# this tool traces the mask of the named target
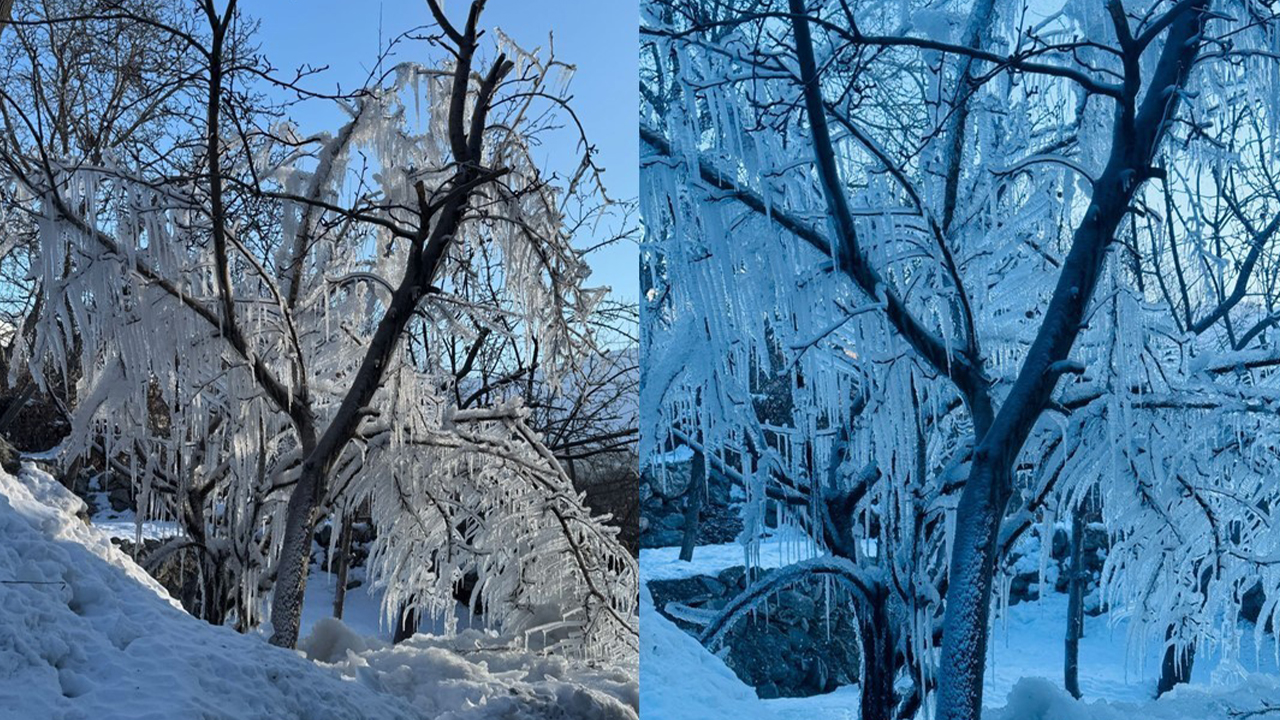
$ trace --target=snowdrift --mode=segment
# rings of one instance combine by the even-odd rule
[[[985,711],[983,720],[1132,720],[1137,717],[1155,720],[1236,720],[1240,718],[1257,718],[1276,717],[1280,712],[1280,678],[1255,673],[1239,686],[1231,688],[1190,685],[1178,687],[1156,701],[1141,703],[1076,701],[1055,682],[1042,678],[1024,678],[1018,682],[1008,696],[1008,704],[1002,709]]]
[[[755,691],[740,680],[719,657],[712,654],[695,639],[657,612],[647,584],[641,584],[641,702],[646,720],[675,720],[679,718],[703,718],[707,720],[741,720],[774,717],[773,713],[757,697]]]
[[[0,471],[0,704],[7,717],[45,720],[128,718],[132,720],[287,718],[416,718],[406,703],[343,679],[295,654],[267,645],[262,639],[209,625],[185,613],[166,591],[111,542],[106,534],[76,517],[84,503],[46,474],[28,466],[18,479]]]
[[[77,518],[84,503],[46,474],[28,465],[18,479],[0,471],[0,709],[5,717],[29,720],[245,720],[410,719],[477,720],[484,718],[588,720],[635,720],[638,695],[634,672],[590,666],[513,649],[499,638],[472,631],[448,640],[423,636],[396,647],[356,635],[336,620],[320,623],[302,647],[320,663],[267,644],[261,637],[241,635],[228,628],[212,626],[186,614],[158,583],[111,543],[107,534]]]

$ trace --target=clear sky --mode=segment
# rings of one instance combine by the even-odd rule
[[[544,46],[553,32],[556,58],[578,67],[570,88],[579,115],[606,171],[605,180],[611,196],[631,199],[638,194],[638,145],[636,127],[638,22],[634,0],[489,0],[481,24],[484,29],[500,28],[524,48]],[[259,44],[274,66],[288,73],[305,64],[330,68],[306,83],[309,88],[328,91],[340,83],[344,91],[359,87],[379,55],[380,35],[384,41],[414,27],[430,23],[431,17],[426,0],[241,0],[240,9],[261,21]],[[594,271],[588,284],[612,286],[615,297],[635,300],[638,290],[638,252],[635,245],[627,242],[592,255]],[[566,173],[573,169],[577,157],[567,132],[561,138],[549,140],[542,149],[547,155],[547,167]],[[298,118],[306,132],[325,129],[340,118],[311,102]],[[445,11],[461,25],[470,2],[463,0],[444,0]]]

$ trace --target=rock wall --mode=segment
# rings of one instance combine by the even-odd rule
[[[857,682],[860,670],[859,647],[854,616],[848,601],[832,588],[829,603],[825,584],[815,579],[779,593],[758,612],[742,620],[729,632],[723,646],[714,650],[745,684],[755,688],[760,698],[803,697],[829,692],[840,686]],[[677,625],[696,637],[702,628],[666,610],[674,602],[696,610],[719,611],[746,587],[745,569],[740,566],[727,569],[717,575],[648,583],[657,608]]]
[[[1021,602],[1039,600],[1041,592],[1041,534],[1045,528],[1037,527],[1028,532],[1024,540],[1016,545],[1003,567],[1004,578],[1009,584],[1009,605],[1015,605]],[[1105,527],[1099,523],[1090,523],[1085,526],[1085,533],[1082,545],[1084,553],[1082,566],[1088,576],[1085,589],[1084,611],[1091,616],[1101,614],[1105,609],[1098,595],[1098,581],[1109,549],[1109,539]],[[1044,582],[1056,592],[1065,593],[1068,588],[1070,563],[1070,539],[1069,526],[1057,525],[1053,528],[1049,554],[1044,563]]]
[[[683,454],[673,452],[654,465],[647,468],[641,475],[639,487],[640,509],[640,546],[645,548],[678,546],[683,541],[685,497],[688,490],[691,471],[691,453]],[[726,543],[734,540],[742,528],[739,506],[734,502],[731,484],[721,473],[710,473],[707,482],[707,495],[701,509],[697,541],[699,545]]]

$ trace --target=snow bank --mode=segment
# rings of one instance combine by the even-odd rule
[[[704,718],[708,720],[741,720],[776,717],[756,695],[755,690],[744,683],[716,656],[712,654],[695,639],[657,612],[648,585],[641,585],[641,703],[645,720],[674,720],[678,718]]]
[[[19,479],[0,471],[0,665],[0,705],[10,717],[37,720],[204,718],[209,720],[263,718],[414,718],[407,704],[345,680],[295,654],[269,646],[263,640],[207,624],[186,614],[158,583],[109,541],[108,535],[76,518],[84,504],[48,475],[28,466]]]
[[[450,640],[422,635],[394,647],[377,638],[363,637],[335,619],[319,620],[299,648],[316,662],[223,627],[212,626],[185,613],[160,585],[110,542],[108,534],[76,518],[84,504],[48,475],[28,466],[19,478],[0,473],[0,716],[29,720],[317,720],[402,719],[480,720],[488,717],[509,720],[636,720],[639,697],[635,668],[590,665],[519,650],[498,637],[469,630]]]
[[[984,713],[984,720],[1130,720],[1137,718],[1156,720],[1235,720],[1246,717],[1271,717],[1280,712],[1280,678],[1255,673],[1239,686],[1230,688],[1211,688],[1194,685],[1178,687],[1158,700],[1142,703],[1076,701],[1054,682],[1041,678],[1024,678],[1018,682],[1008,696],[1008,703],[1004,708]]]
[[[592,664],[550,656],[540,656],[520,648],[511,639],[475,630],[466,630],[451,638],[421,634],[396,645],[355,634],[340,621],[331,618],[317,624],[312,634],[299,645],[314,660],[327,663],[331,669],[368,687],[403,699],[425,717],[443,720],[479,720],[486,718],[509,720],[637,720],[639,697],[635,669]]]

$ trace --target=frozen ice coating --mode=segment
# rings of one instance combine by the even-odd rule
[[[1018,646],[997,646],[998,627],[1024,603],[1078,595],[1056,620],[1100,610],[1129,653],[1148,658],[1176,685],[1219,657],[1216,685],[1240,684],[1237,661],[1278,655],[1277,517],[1275,279],[1280,247],[1277,15],[1240,2],[963,3],[770,1],[745,6],[694,0],[654,0],[642,6],[641,82],[643,339],[641,455],[657,491],[681,449],[706,457],[706,486],[730,486],[727,512],[738,515],[747,580],[734,592],[667,613],[683,631],[719,642],[726,624],[753,622],[802,578],[823,577],[818,602],[854,609],[861,651],[860,691],[844,716],[976,718],[982,707],[1017,706],[1000,717],[1068,717],[1076,700],[1047,695],[1033,684],[994,691],[984,680],[1013,668],[1067,684],[1065,636],[1056,637],[1056,667],[1024,665]],[[780,526],[800,533],[815,550],[765,573],[756,550]],[[1218,690],[1184,706],[1151,705],[1154,716],[1250,709]],[[1062,564],[1078,518],[1092,565],[1076,572]],[[1259,682],[1241,696],[1261,706],[1271,692]],[[1080,658],[1078,682],[1105,671]],[[1123,652],[1103,658],[1124,667]]]

